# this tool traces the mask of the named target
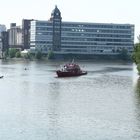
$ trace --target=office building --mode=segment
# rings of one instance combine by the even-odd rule
[[[0,25],[0,58],[2,58],[2,52],[3,48],[2,39],[2,32],[5,31],[6,31],[6,26],[1,24]]]
[[[12,48],[17,48],[22,49],[22,30],[20,26],[16,26],[16,23],[12,23],[10,27],[10,29],[8,29],[8,32],[9,36],[8,34],[9,38],[9,47]]]
[[[2,52],[6,52],[4,51],[8,50],[9,46],[8,39],[9,41],[9,35],[7,31],[3,31],[1,34],[2,44]]]
[[[1,37],[1,32],[6,31],[6,26],[1,24],[0,25],[0,35]]]
[[[22,37],[23,49],[30,49],[30,24],[32,20],[33,22],[33,19],[23,19],[22,22]]]
[[[66,54],[85,54],[90,55],[88,54],[95,55],[115,55],[119,53],[122,49],[126,49],[130,54],[133,50],[134,40],[134,25],[130,24],[125,24],[103,23],[98,23],[76,22],[71,22],[61,21],[62,18],[59,10],[56,6],[51,15],[51,17],[49,21],[41,21],[37,20],[31,21],[31,35],[30,39],[31,43],[31,47],[42,50],[43,50],[44,47],[46,51],[50,49],[54,51],[55,53]]]

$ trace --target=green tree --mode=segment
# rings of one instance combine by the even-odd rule
[[[21,52],[19,51],[17,51],[15,55],[18,59],[19,58],[21,57]]]
[[[52,50],[49,50],[47,56],[48,59],[50,59],[54,58],[54,54]]]
[[[137,42],[134,46],[134,50],[132,56],[133,61],[136,63],[137,67],[137,69],[140,75],[140,41],[138,44]]]
[[[26,59],[31,59],[31,53],[29,52],[25,54],[22,56]]]
[[[2,52],[2,57],[3,59],[7,59],[7,58],[9,55],[9,49],[6,49],[6,50]]]
[[[133,61],[137,64],[139,64],[140,62],[140,43],[136,43],[134,46],[134,50],[132,56]]]
[[[36,60],[37,59],[41,59],[42,57],[42,53],[39,51],[38,50],[36,54],[35,55]]]
[[[14,58],[16,54],[17,50],[14,48],[10,48],[9,51],[9,56],[10,58]]]
[[[6,49],[5,53],[5,57],[6,59],[9,55],[9,49]]]
[[[124,48],[122,48],[122,51],[121,49],[119,55],[120,59],[124,60],[128,60],[129,59],[128,50]]]

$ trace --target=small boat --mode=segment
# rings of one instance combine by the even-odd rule
[[[0,76],[0,78],[3,78],[5,76]]]
[[[75,63],[71,62],[72,63],[66,64],[60,69],[62,70],[57,70],[56,73],[58,77],[66,77],[77,76],[86,75],[87,73],[87,71],[82,71],[79,65]]]

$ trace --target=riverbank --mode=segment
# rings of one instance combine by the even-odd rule
[[[59,54],[55,54],[52,58],[48,58],[48,57],[44,55],[38,59],[33,55],[32,55],[29,57],[23,57],[15,58],[17,57],[12,58],[8,57],[4,59],[0,59],[3,60],[17,60],[22,61],[20,60],[31,61],[72,61],[73,59],[77,61],[99,61],[103,62],[102,61],[108,62],[112,61],[110,62],[114,61],[115,62],[133,62],[130,56],[126,58],[120,58],[120,56],[118,55],[85,55],[81,54],[81,55],[68,54],[64,55],[63,53],[63,55]]]

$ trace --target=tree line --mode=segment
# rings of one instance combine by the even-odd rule
[[[133,61],[134,61],[137,66],[137,69],[140,75],[140,37],[139,35],[138,40],[139,42],[134,45],[134,50],[132,56]]]
[[[28,53],[22,54],[22,53],[20,49],[12,48],[10,48],[4,52],[3,57],[4,59],[9,58],[18,58],[33,59],[38,59],[38,60],[43,58],[52,59],[54,55],[53,53],[54,52],[50,50],[45,56],[41,51],[37,51],[34,53],[26,52]]]

